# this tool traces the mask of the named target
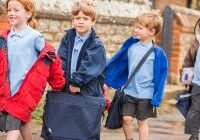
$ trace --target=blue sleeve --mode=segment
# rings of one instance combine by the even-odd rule
[[[38,34],[40,35],[36,36],[35,43],[35,48],[39,53],[44,47],[45,43],[44,38],[42,34]]]
[[[83,59],[82,57],[81,63],[77,71],[72,74],[70,82],[73,85],[80,87],[86,84],[92,80],[94,78],[96,78],[101,75],[105,68],[106,62],[106,56],[104,47],[102,42],[97,43],[99,44],[95,44],[92,46],[88,47],[85,53]]]
[[[157,91],[155,91],[155,93],[152,100],[151,99],[151,104],[155,106],[160,106],[160,104],[162,100],[164,89],[166,84],[166,80],[168,71],[168,60],[166,54],[165,55],[164,50],[161,50],[160,59],[160,70],[159,74],[160,72],[159,78],[155,84],[159,84],[157,86]]]
[[[124,41],[120,48],[111,59],[107,64],[106,69],[106,74],[105,83],[109,86],[116,89],[121,88],[122,85],[127,81],[128,77],[128,50],[130,46],[134,43],[138,42],[139,40],[133,37],[129,37],[128,39]]]

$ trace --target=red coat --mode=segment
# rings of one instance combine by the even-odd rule
[[[45,41],[45,46],[44,48],[40,53],[37,60],[36,61],[33,65],[23,81],[18,91],[14,96],[10,96],[9,78],[8,61],[8,51],[7,44],[6,46],[7,41],[6,39],[9,32],[9,31],[4,34],[5,35],[0,36],[0,111],[4,110],[23,121],[26,122],[30,121],[31,117],[31,114],[36,107],[42,96],[47,82],[50,84],[53,89],[57,90],[61,90],[65,85],[64,71],[62,70],[61,66],[61,62],[60,58],[56,55],[56,59],[54,62],[48,53],[50,51],[55,51],[55,50],[51,45],[46,42]]]

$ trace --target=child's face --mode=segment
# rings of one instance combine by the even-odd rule
[[[19,1],[15,0],[11,0],[8,4],[8,11],[7,13],[8,19],[11,25],[15,28],[19,28],[25,26],[27,24],[27,20],[30,18],[31,14],[32,13],[27,12],[24,8],[24,7]]]
[[[77,32],[82,36],[84,36],[91,28],[94,24],[94,21],[92,21],[91,17],[86,15],[81,11],[77,14],[79,15],[75,15],[72,20],[73,25]]]
[[[154,36],[155,32],[154,30],[150,30],[146,27],[138,23],[136,23],[135,26],[134,32],[136,37],[142,41],[145,41],[150,39]]]

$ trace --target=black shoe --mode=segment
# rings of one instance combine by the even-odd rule
[[[199,139],[198,135],[190,135],[192,136],[188,139],[191,140],[199,140]]]

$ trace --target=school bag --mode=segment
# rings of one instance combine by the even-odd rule
[[[43,122],[42,130],[41,135],[44,139],[53,140],[99,140],[99,135],[101,124],[101,119],[102,113],[104,109],[105,103],[105,99],[102,97],[97,97],[89,96],[78,94],[73,94],[64,92],[52,91],[48,91],[47,95],[46,96],[46,102],[44,107]]]

